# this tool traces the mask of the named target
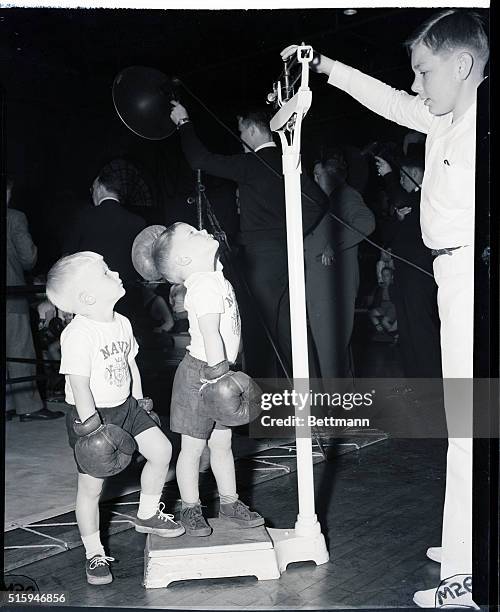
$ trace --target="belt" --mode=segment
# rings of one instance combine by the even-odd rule
[[[458,249],[463,248],[463,246],[458,246],[456,247],[452,247],[440,249],[432,249],[431,251],[431,255],[435,258],[439,256],[445,254],[450,255],[454,254],[452,252]]]

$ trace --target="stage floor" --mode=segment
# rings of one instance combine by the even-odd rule
[[[330,562],[317,567],[311,562],[291,564],[280,579],[260,582],[254,577],[195,580],[172,583],[168,588],[145,590],[143,586],[145,536],[130,528],[111,533],[104,542],[108,553],[117,560],[112,565],[114,583],[94,588],[86,583],[83,551],[80,546],[11,570],[9,574],[21,574],[35,580],[41,592],[66,592],[68,605],[134,608],[271,610],[395,607],[411,607],[414,590],[433,587],[439,582],[439,566],[425,557],[426,547],[439,545],[444,488],[446,440],[384,438],[377,437],[377,443],[360,448],[354,443],[351,452],[314,464],[316,509],[330,554]],[[33,476],[57,462],[55,482],[66,483],[58,496],[59,509],[67,504],[72,490],[74,464],[70,463],[62,420],[44,424],[9,424],[8,440],[10,448],[16,447],[17,459],[6,473],[10,494],[16,497],[23,489],[28,496]],[[296,473],[279,468],[279,476],[269,480],[238,473],[238,485],[242,499],[264,514],[268,527],[293,528],[298,511]],[[355,351],[357,376],[387,377],[388,383],[400,375],[396,347],[372,343]],[[411,399],[395,395],[390,416],[393,421],[413,415],[421,419],[437,409],[436,405],[411,404]],[[60,452],[39,454],[35,447],[43,443],[30,441],[27,426],[34,425],[33,437],[45,438],[44,430],[52,439],[59,428]],[[255,441],[242,438],[235,445],[236,455],[248,456],[257,450]],[[218,507],[216,497],[205,494],[206,516],[217,516]],[[34,494],[21,511],[31,516],[41,510]],[[166,403],[168,386],[157,388],[158,406]],[[19,458],[24,452],[34,462],[31,469],[19,470],[23,463]],[[11,507],[8,516],[20,516],[18,508]],[[18,430],[26,434],[22,441],[15,435]],[[156,383],[164,385],[167,380],[163,375]],[[43,476],[40,481],[46,486],[48,481]]]
[[[118,560],[112,564],[115,581],[108,586],[92,587],[86,583],[84,572],[84,555],[81,547],[26,566],[16,571],[36,580],[41,592],[67,592],[70,606],[95,606],[190,609],[324,609],[358,607],[411,607],[413,591],[432,587],[439,582],[439,566],[425,557],[427,546],[439,545],[441,516],[444,491],[444,473],[446,442],[442,440],[401,440],[391,439],[314,466],[317,511],[331,556],[329,563],[317,567],[311,563],[294,564],[277,580],[259,582],[253,577],[185,581],[174,583],[164,589],[145,590],[141,585],[143,572],[145,536],[130,530],[111,536],[107,544],[108,552]],[[293,526],[297,512],[296,475],[290,474],[255,486],[241,496],[264,514],[268,526],[284,528]],[[215,516],[217,509],[212,503],[207,509],[208,516]]]

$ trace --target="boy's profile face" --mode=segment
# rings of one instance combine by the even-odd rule
[[[419,43],[413,48],[411,56],[411,63],[415,76],[411,90],[418,94],[433,115],[442,115],[452,112],[455,108],[462,80],[458,77],[456,52],[443,51],[435,53],[426,45]]]
[[[126,293],[118,273],[110,270],[103,259],[96,259],[87,264],[79,273],[77,282],[79,291],[83,292],[93,297],[99,305],[109,304],[113,305]]]
[[[207,261],[208,265],[212,265],[216,253],[219,247],[219,243],[205,230],[198,230],[192,226],[181,222],[176,229],[172,241],[172,249],[171,253],[173,257],[182,259],[186,258],[198,262]]]

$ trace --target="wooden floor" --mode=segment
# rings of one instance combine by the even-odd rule
[[[164,589],[145,590],[141,585],[144,563],[143,554],[146,537],[131,530],[113,535],[107,543],[109,553],[117,559],[113,564],[114,582],[108,586],[92,587],[85,581],[83,548],[79,548],[24,567],[20,573],[35,579],[41,591],[51,592],[66,591],[71,606],[85,606],[193,609],[315,609],[397,607],[411,607],[413,591],[434,586],[439,580],[439,566],[425,558],[426,547],[440,543],[440,526],[444,484],[445,441],[439,440],[401,440],[391,439],[314,467],[318,516],[327,540],[331,558],[328,563],[318,567],[311,563],[292,564],[279,580],[260,582],[251,577],[177,582]],[[267,525],[280,528],[292,527],[297,515],[296,474],[290,474],[243,491],[242,497],[265,515]],[[217,508],[208,507],[209,515],[214,516]]]
[[[316,508],[331,557],[328,563],[317,567],[311,562],[291,564],[280,579],[261,582],[252,577],[185,581],[173,583],[167,588],[146,590],[141,586],[143,577],[145,536],[130,529],[110,536],[105,545],[108,553],[117,559],[112,565],[115,580],[111,585],[93,587],[87,584],[84,569],[84,549],[80,547],[22,567],[13,571],[35,579],[41,592],[66,592],[69,606],[162,609],[311,610],[357,608],[367,609],[412,607],[412,596],[415,590],[433,587],[439,582],[439,566],[425,557],[426,547],[439,545],[443,496],[446,441],[440,439],[389,439],[315,465]],[[238,477],[241,497],[264,515],[268,526],[280,528],[293,528],[297,513],[296,473],[251,485],[249,479]],[[396,377],[400,375],[396,347],[372,344],[355,354],[357,376]],[[216,516],[218,507],[212,500],[206,510],[208,516]],[[405,410],[404,403],[395,405],[395,417]],[[421,411],[423,407],[416,404],[411,410]]]

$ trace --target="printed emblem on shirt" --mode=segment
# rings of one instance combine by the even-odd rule
[[[225,282],[227,293],[225,299],[226,304],[231,317],[232,326],[232,330],[233,334],[237,336],[240,335],[241,330],[241,326],[240,317],[235,295],[234,290],[231,284],[225,278]]]
[[[128,361],[128,357],[130,350],[130,342],[124,341],[115,341],[105,345],[99,349],[105,361],[105,367],[104,376],[107,383],[114,386],[121,387],[129,383],[130,375]]]
[[[119,356],[114,359],[114,362],[109,363],[106,367],[105,372],[105,379],[108,384],[116,386],[121,387],[129,382],[129,369],[128,364],[123,356]]]

